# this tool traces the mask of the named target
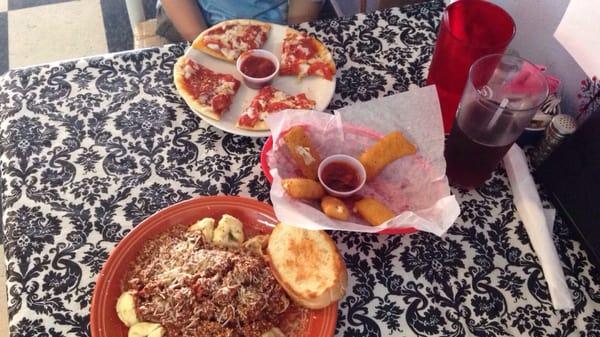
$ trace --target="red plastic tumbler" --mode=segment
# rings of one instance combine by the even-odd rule
[[[427,83],[436,85],[440,102],[445,133],[448,133],[451,129],[467,78],[470,66],[480,57],[490,54],[503,54],[515,34],[515,23],[509,14],[497,5],[481,0],[458,0],[447,7],[442,16],[437,40],[431,63]]]

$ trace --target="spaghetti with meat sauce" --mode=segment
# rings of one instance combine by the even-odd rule
[[[308,320],[308,313],[290,300],[273,276],[267,263],[261,252],[244,247],[228,248],[218,246],[205,239],[201,232],[188,231],[186,226],[173,226],[173,228],[146,243],[138,255],[125,279],[124,290],[133,291],[137,316],[143,321],[160,323],[167,331],[166,336],[259,337],[273,328],[279,328],[288,337],[304,336]]]

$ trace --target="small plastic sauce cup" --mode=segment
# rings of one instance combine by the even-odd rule
[[[318,168],[318,176],[319,180],[328,193],[334,196],[341,197],[348,197],[360,191],[366,182],[366,171],[362,164],[355,158],[344,154],[337,154],[325,158],[320,164]]]
[[[279,62],[276,56],[269,51],[261,49],[254,49],[245,52],[238,57],[236,64],[236,68],[243,78],[244,83],[249,87],[254,89],[258,89],[270,83],[279,71]],[[264,63],[270,61],[272,64],[273,71],[266,74],[261,73],[265,69],[269,69],[270,66]]]

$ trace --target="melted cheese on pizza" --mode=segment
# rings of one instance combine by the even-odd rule
[[[252,101],[246,110],[242,114],[238,120],[238,124],[244,126],[253,126],[267,118],[269,113],[280,111],[286,109],[306,109],[313,108],[316,103],[312,100],[308,99],[304,93],[296,95],[290,95],[282,91],[276,89],[271,86],[264,86],[259,92]]]
[[[198,104],[197,108],[206,114],[221,114],[228,109],[232,99],[240,85],[239,81],[229,74],[222,74],[216,73],[205,67],[189,59],[187,59],[182,67],[183,77],[183,88]]]
[[[247,50],[260,48],[263,45],[267,38],[268,27],[254,24],[248,24],[233,23],[222,26],[215,27],[206,33],[204,37],[204,42],[207,48],[211,49],[224,55],[227,59],[234,60],[242,53]]]
[[[335,66],[331,54],[313,37],[309,36],[305,33],[292,30],[287,30],[285,38],[282,47],[282,59],[280,71],[281,75],[297,75],[301,77],[314,74],[319,75],[327,79],[331,79],[335,73]]]

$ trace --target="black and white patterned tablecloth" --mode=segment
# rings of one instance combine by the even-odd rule
[[[269,187],[258,166],[258,154],[264,140],[229,135],[207,125],[190,111],[172,86],[172,67],[177,57],[183,54],[185,45],[170,46],[12,71],[0,79],[0,158],[4,236],[7,264],[10,327],[11,337],[49,336],[89,336],[89,306],[95,278],[114,245],[143,219],[166,206],[194,196],[222,194],[249,196],[267,202]],[[522,224],[518,221],[504,172],[500,171],[484,187],[472,192],[454,190],[463,209],[458,222],[443,239],[424,233],[400,236],[371,235],[338,232],[333,235],[346,261],[350,275],[348,294],[340,303],[336,336],[600,336],[600,276],[560,218],[555,225],[555,240],[577,308],[571,312],[553,311],[543,275]],[[429,3],[299,26],[319,37],[334,53],[338,69],[336,93],[330,109],[402,91],[424,83],[438,19],[443,7],[441,0]]]

